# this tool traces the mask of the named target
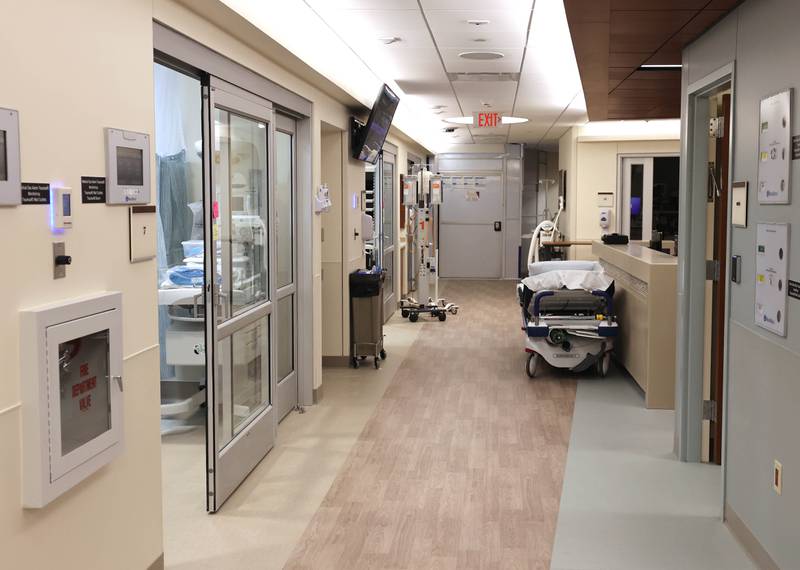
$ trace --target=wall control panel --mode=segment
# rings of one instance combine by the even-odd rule
[[[138,204],[148,204],[151,199],[150,176],[150,137],[146,134],[117,129],[107,128],[105,132],[106,140],[107,203],[131,205]]]
[[[760,103],[758,172],[758,198],[760,203],[771,204],[790,204],[791,141],[791,120],[793,91],[790,89],[762,99]]]
[[[21,201],[21,174],[19,122],[19,113],[14,110],[0,108],[0,206],[12,206],[19,205]]]
[[[52,192],[51,205],[53,213],[53,229],[67,229],[71,228],[73,224],[72,219],[72,214],[73,202],[72,189],[68,187],[53,187],[51,191]]]

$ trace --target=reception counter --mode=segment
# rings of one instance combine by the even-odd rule
[[[609,276],[615,280],[615,309],[620,325],[620,335],[615,346],[615,357],[628,371],[645,393],[645,404],[647,408],[674,409],[677,293],[677,258],[648,248],[635,242],[624,245],[608,245],[596,240],[592,245],[592,252],[598,259]]]

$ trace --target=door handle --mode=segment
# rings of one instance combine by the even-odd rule
[[[497,232],[502,231],[502,222],[500,221],[495,221],[494,224],[494,231]]]

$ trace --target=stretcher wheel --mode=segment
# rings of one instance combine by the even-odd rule
[[[374,361],[374,365],[375,369],[379,369],[380,367],[380,362],[378,357],[375,357]]]
[[[381,349],[381,350],[379,354],[381,360],[385,360],[387,356],[385,349]]]
[[[597,360],[596,364],[596,368],[597,374],[601,377],[606,377],[610,367],[611,356],[610,353],[605,353],[602,357]]]
[[[438,317],[439,321],[445,321],[447,316],[446,313],[447,312],[442,311],[438,313]]]
[[[401,316],[404,318],[408,318],[409,316],[409,311],[406,309],[402,309],[401,312]]]
[[[358,359],[357,358],[353,358],[352,360],[352,364],[353,368],[357,369],[360,367],[360,363]]]
[[[539,354],[534,352],[529,355],[526,366],[526,370],[527,374],[530,378],[534,378],[536,374],[540,358]]]
[[[408,317],[411,322],[417,322],[419,318],[419,314],[417,312],[413,312],[409,314],[409,317]]]

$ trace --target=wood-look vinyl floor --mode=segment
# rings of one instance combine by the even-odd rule
[[[459,314],[441,322],[423,317],[416,325],[423,329],[384,395],[286,566],[290,569],[451,569],[488,568],[545,570],[549,568],[575,399],[576,382],[566,373],[548,373],[531,381],[524,372],[525,354],[513,282],[481,281],[445,281],[445,296],[461,305]]]

